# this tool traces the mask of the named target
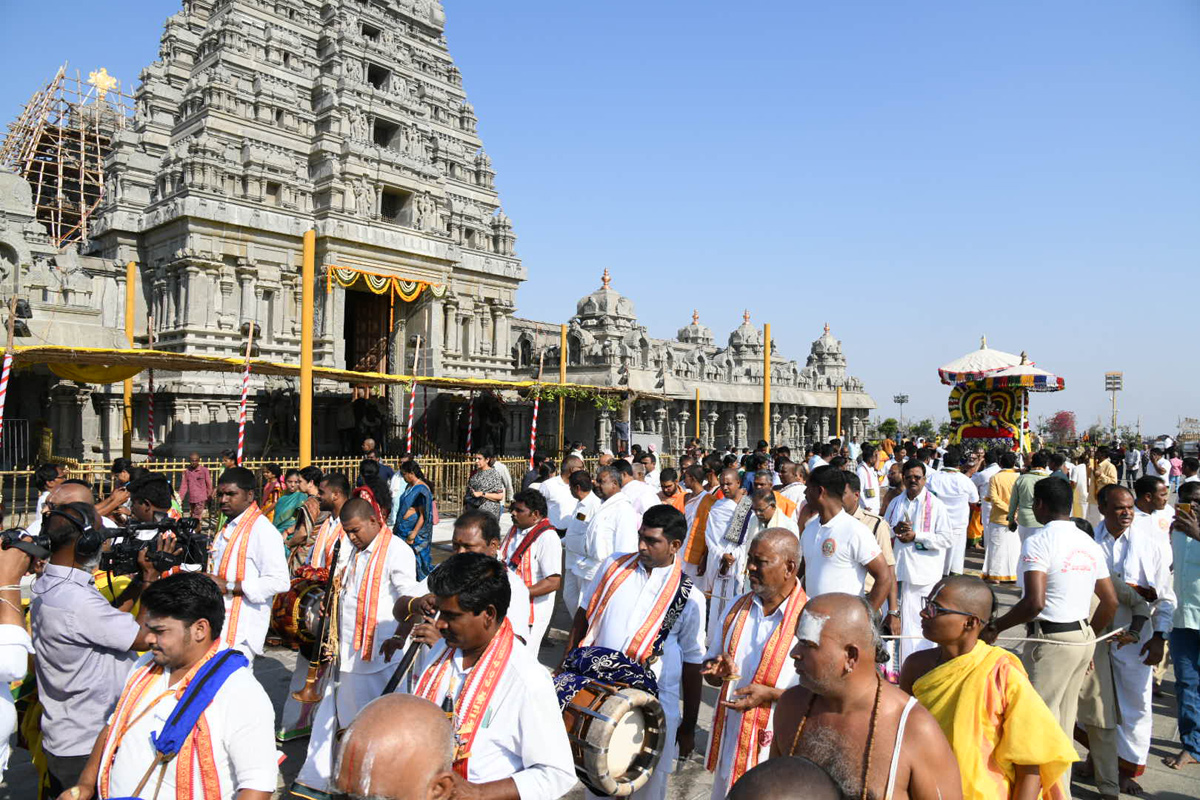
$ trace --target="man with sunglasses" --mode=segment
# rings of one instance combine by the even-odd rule
[[[980,633],[994,613],[995,597],[985,581],[972,576],[951,575],[936,584],[924,601],[920,616],[923,636],[936,644],[936,649],[918,651],[905,662],[901,675],[900,688],[913,694],[937,721],[955,753],[963,783],[963,797],[1034,800],[1068,774],[1070,766],[1077,758],[1071,739],[1056,725],[1056,720],[1030,682],[1018,658],[1006,650],[979,641]]]

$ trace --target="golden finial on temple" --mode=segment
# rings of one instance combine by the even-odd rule
[[[692,325],[698,324],[699,318],[698,310],[694,309],[692,317]]]
[[[743,317],[744,323],[748,324],[750,320],[750,313],[747,308],[744,312]]]
[[[605,267],[602,277],[602,284],[603,288],[609,288],[611,280],[611,277],[608,269]]]
[[[96,88],[99,100],[103,100],[108,92],[112,90],[118,84],[118,80],[108,74],[106,68],[102,67],[89,73],[88,83]]]

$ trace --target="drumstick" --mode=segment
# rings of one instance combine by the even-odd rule
[[[411,669],[421,646],[422,642],[414,640],[410,644],[396,670],[389,680],[384,689],[382,694],[386,695],[394,692],[401,681]],[[432,622],[436,622],[438,615],[435,614]]]

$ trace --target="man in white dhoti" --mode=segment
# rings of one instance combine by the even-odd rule
[[[608,554],[599,555],[596,546],[597,541],[615,542],[616,536],[589,536],[593,521],[602,504],[602,499],[595,491],[591,476],[583,469],[571,475],[569,482],[570,490],[576,504],[569,517],[565,535],[562,542],[564,552],[563,599],[569,613],[573,616],[579,605],[579,596],[599,565]],[[632,526],[635,515],[626,500],[624,505],[629,519],[628,525]],[[636,538],[635,530],[630,538]]]
[[[974,482],[961,472],[964,461],[963,452],[957,445],[952,445],[945,451],[942,470],[929,476],[932,485],[931,490],[945,506],[952,537],[951,548],[946,552],[943,570],[945,574],[963,574],[971,503],[979,503],[979,494]]]
[[[986,581],[993,583],[1016,583],[1021,542],[1018,533],[1009,526],[1008,518],[1013,489],[1018,477],[1015,469],[1016,455],[1010,452],[1003,452],[998,459],[999,468],[989,481],[987,492],[984,498],[989,508],[985,528],[985,554],[982,577]]]
[[[398,623],[392,612],[399,596],[418,594],[415,555],[408,544],[391,533],[371,502],[356,496],[342,505],[340,520],[346,539],[338,554],[334,583],[337,594],[338,653],[336,669],[328,671],[323,696],[314,717],[305,761],[291,790],[295,796],[323,800],[331,793],[337,731],[349,724],[361,708],[381,694],[392,672],[380,648],[395,631]]]
[[[1141,789],[1135,779],[1144,772],[1150,747],[1153,721],[1152,696],[1154,666],[1162,662],[1167,637],[1171,631],[1175,600],[1169,561],[1151,516],[1136,517],[1133,493],[1118,484],[1101,489],[1098,500],[1103,520],[1095,531],[1095,539],[1104,553],[1108,570],[1116,579],[1134,588],[1151,606],[1151,631],[1140,631],[1138,646],[1109,649],[1120,719],[1117,731],[1117,750],[1121,792],[1140,795]],[[1128,609],[1119,606],[1114,626],[1127,626],[1130,621]]]
[[[711,496],[713,502],[706,504],[702,502],[688,540],[689,549],[685,554],[685,563],[693,563],[693,551],[697,551],[702,559],[696,571],[696,584],[704,593],[711,593],[716,575],[712,567],[713,553],[721,552],[723,539],[743,496],[737,471],[733,469],[725,469],[720,474],[717,492]]]
[[[715,571],[712,594],[714,619],[722,618],[731,601],[745,593],[747,556],[751,543],[759,532],[771,528],[780,528],[798,535],[798,529],[793,519],[778,508],[775,494],[770,488],[754,490],[750,498],[750,513],[747,517],[747,524],[738,527],[741,536],[736,541],[727,537],[735,533],[732,524],[723,543],[723,552],[719,561],[713,565]],[[715,626],[711,626],[708,631],[710,640],[714,634]]]
[[[870,444],[864,444],[861,449],[861,457],[855,464],[855,472],[858,478],[860,488],[859,497],[859,502],[863,509],[872,514],[879,515],[881,507],[881,495],[879,483],[879,476],[875,469],[876,457],[876,448]]]
[[[434,624],[442,637],[420,660],[408,679],[408,691],[446,710],[455,730],[455,797],[556,800],[566,794],[577,782],[570,747],[552,680],[531,650],[516,639],[506,618],[510,587],[501,563],[480,553],[461,553],[450,557],[429,576],[429,587],[435,595],[438,615]],[[414,628],[413,637],[425,636],[424,624]]]
[[[902,477],[906,492],[891,502],[885,517],[895,534],[896,576],[899,586],[901,637],[899,649],[901,666],[910,653],[936,646],[922,636],[920,613],[924,598],[942,577],[946,551],[952,546],[952,532],[944,504],[926,490],[925,464],[915,458],[903,466]]]
[[[661,758],[648,783],[631,796],[645,800],[661,800],[665,797],[668,774],[674,771],[676,759],[692,753],[701,696],[701,665],[704,655],[705,628],[703,595],[683,572],[678,552],[688,532],[683,515],[672,507],[660,504],[647,510],[640,532],[637,554],[616,554],[606,561],[586,591],[584,604],[576,615],[567,649],[568,655],[576,645],[601,647],[619,651],[653,672],[666,719],[666,739]]]
[[[797,577],[800,557],[798,540],[792,532],[781,528],[769,528],[756,534],[748,552],[747,571],[750,593],[738,597],[724,616],[712,622],[719,630],[708,651],[702,672],[707,682],[722,689],[714,715],[705,768],[714,773],[712,800],[722,800],[733,784],[750,769],[768,757],[775,704],[782,692],[797,683],[794,665],[789,656],[799,615],[807,599]]]

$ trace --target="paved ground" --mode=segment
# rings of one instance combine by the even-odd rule
[[[1147,772],[1141,781],[1147,796],[1156,800],[1192,800],[1200,797],[1200,766],[1183,771],[1170,770],[1161,763],[1160,758],[1177,751],[1178,743],[1173,690],[1173,672],[1168,672],[1163,696],[1155,700],[1154,735]],[[264,657],[256,661],[253,670],[270,695],[277,709],[281,708],[297,655],[286,649],[270,648]],[[710,775],[703,768],[702,755],[695,755],[681,764],[668,792],[669,800],[700,800],[711,795]],[[13,753],[5,783],[0,784],[0,798],[33,799],[35,782],[34,772],[26,751],[17,750]],[[567,615],[560,602],[549,634],[540,654],[540,660],[548,665],[557,663],[561,655],[568,625]],[[285,762],[282,767],[281,787],[294,778],[304,760],[306,739],[284,745]],[[716,690],[705,685],[696,749],[702,754],[707,742]],[[1073,785],[1073,797],[1091,800],[1099,797],[1091,784],[1076,781]],[[435,533],[435,541],[444,548],[450,537],[450,523],[443,523]],[[1004,607],[1010,606],[1017,598],[1016,590],[1006,589],[1001,592]],[[979,553],[968,555],[968,569],[978,570],[981,566]],[[577,788],[566,797],[577,800],[583,797],[583,789]],[[287,795],[281,790],[276,796],[281,798]],[[444,557],[444,551],[435,558]]]

